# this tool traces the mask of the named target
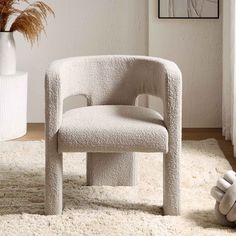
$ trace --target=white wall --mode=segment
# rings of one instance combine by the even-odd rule
[[[42,122],[44,119],[44,77],[45,71],[51,61],[59,58],[83,55],[110,54],[138,54],[145,55],[148,51],[148,5],[146,0],[59,0],[49,0],[45,2],[50,4],[55,11],[56,15],[55,19],[50,18],[46,29],[48,37],[42,36],[40,42],[31,49],[30,45],[25,42],[21,35],[16,35],[18,61],[18,69],[29,72],[29,87],[28,110],[28,122]]]
[[[180,20],[174,19],[170,20],[157,18],[157,0],[149,0],[149,55],[161,57],[175,61],[179,66],[183,74],[183,123],[184,127],[221,127],[221,108],[222,104],[221,100],[222,76],[222,14],[219,20],[211,19],[192,20],[188,19]],[[158,102],[153,97],[150,101],[150,105],[153,107],[158,107]]]

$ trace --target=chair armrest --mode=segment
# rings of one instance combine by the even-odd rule
[[[169,148],[174,150],[175,154],[177,155],[181,152],[182,130],[182,75],[180,70],[176,64],[172,62],[165,60],[161,60],[161,62],[164,74],[161,79],[161,97],[163,101],[164,113],[164,121],[166,126],[169,133]],[[171,152],[171,150],[168,151]]]
[[[49,68],[46,73],[45,80],[45,124],[46,142],[55,139],[56,142],[57,137],[57,133],[61,125],[62,120],[63,108],[62,86],[60,76],[61,64],[57,62],[52,64]]]

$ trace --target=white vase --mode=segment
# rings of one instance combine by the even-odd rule
[[[0,75],[11,75],[16,73],[16,50],[15,43],[13,35],[13,32],[0,32]]]

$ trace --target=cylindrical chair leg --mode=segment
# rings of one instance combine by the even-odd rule
[[[88,185],[95,185],[99,186],[103,185],[114,186],[132,186],[136,185],[138,181],[138,177],[137,172],[138,164],[134,153],[87,153],[87,181]]]
[[[164,154],[163,163],[163,203],[164,215],[171,215],[175,216],[176,215],[180,215],[180,191],[179,170],[179,158],[177,157],[173,157],[170,153],[165,155]]]
[[[58,215],[62,214],[63,204],[63,158],[62,154],[52,153],[54,154],[46,154],[46,182],[45,203],[45,214],[48,215]]]

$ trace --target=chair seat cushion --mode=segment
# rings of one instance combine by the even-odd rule
[[[58,151],[60,152],[164,152],[164,153],[168,151],[168,132],[165,126],[161,115],[152,109],[134,106],[112,105],[106,105],[104,106],[91,106],[74,109],[64,113],[61,126],[58,132]]]

